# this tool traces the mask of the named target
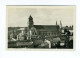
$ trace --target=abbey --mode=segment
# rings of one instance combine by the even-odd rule
[[[32,16],[30,15],[28,22],[27,32],[27,36],[33,38],[38,38],[36,37],[45,38],[49,38],[58,37],[60,35],[60,31],[59,33],[60,29],[59,24],[58,26],[56,21],[56,25],[34,25],[35,21],[34,23]]]

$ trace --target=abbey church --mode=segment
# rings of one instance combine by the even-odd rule
[[[59,36],[60,34],[59,35],[60,31],[59,33],[60,29],[59,24],[58,26],[56,21],[56,25],[34,25],[35,22],[34,21],[32,16],[30,15],[28,22],[27,32],[27,36],[33,38],[39,37],[48,38],[46,37],[50,38],[53,37],[51,38]]]

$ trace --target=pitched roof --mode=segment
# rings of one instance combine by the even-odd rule
[[[35,28],[39,31],[55,31],[53,32],[59,31],[59,25],[34,25]]]

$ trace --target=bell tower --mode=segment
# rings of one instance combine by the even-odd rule
[[[28,29],[32,29],[31,28],[34,24],[32,16],[30,15],[28,19],[29,19],[28,22]]]

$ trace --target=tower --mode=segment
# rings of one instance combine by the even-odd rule
[[[30,15],[28,19],[29,19],[28,22],[28,29],[32,29],[31,28],[34,24],[32,16]]]

